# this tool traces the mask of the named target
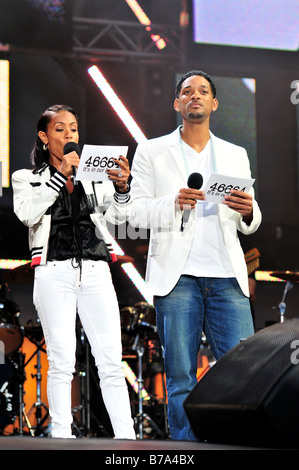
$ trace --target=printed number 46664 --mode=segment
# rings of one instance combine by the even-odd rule
[[[86,160],[85,165],[88,167],[92,166],[94,167],[98,167],[105,168],[105,167],[109,168],[113,168],[117,164],[113,161],[115,160],[111,157],[110,158],[103,156],[105,157],[101,157],[98,156],[94,157],[90,157]]]
[[[219,183],[214,183],[214,184],[210,186],[209,190],[215,192],[229,194],[232,189],[239,190],[245,193],[246,187],[242,188],[242,189],[238,186],[229,185],[225,185],[224,183],[217,184]]]

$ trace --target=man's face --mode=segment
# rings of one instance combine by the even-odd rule
[[[181,113],[183,119],[188,121],[201,122],[209,117],[212,111],[215,111],[218,107],[218,102],[216,98],[213,98],[211,87],[209,82],[203,77],[198,75],[194,75],[186,79],[182,84],[182,85],[179,97],[175,99],[174,106],[175,110]]]

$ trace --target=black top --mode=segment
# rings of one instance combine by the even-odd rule
[[[73,259],[79,261],[85,259],[111,261],[109,252],[103,239],[100,238],[100,234],[91,220],[90,215],[93,209],[88,205],[88,201],[82,185],[79,180],[74,187],[73,191],[70,195],[66,186],[61,190],[57,199],[51,208],[51,225],[47,261],[56,260],[60,260]],[[55,168],[50,167],[51,174],[55,172]]]

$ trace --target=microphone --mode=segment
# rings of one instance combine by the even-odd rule
[[[73,142],[69,142],[65,144],[63,150],[64,155],[65,155],[74,151],[80,156],[80,149],[77,143]],[[77,171],[77,169],[74,165],[72,168],[73,179],[74,185],[77,185],[76,177]]]
[[[196,172],[191,174],[190,173],[187,183],[189,188],[195,189],[199,190],[202,186],[203,182],[203,178],[201,174]],[[185,209],[183,212],[181,223],[181,231],[183,231],[189,219],[191,211],[191,209]]]

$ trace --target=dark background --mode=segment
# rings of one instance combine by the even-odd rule
[[[173,107],[175,75],[195,68],[204,70],[214,77],[256,78],[256,184],[258,188],[258,199],[263,215],[263,222],[257,233],[242,241],[245,250],[256,246],[261,253],[260,270],[299,271],[298,231],[299,227],[298,160],[298,105],[291,103],[291,83],[299,77],[298,51],[294,52],[196,44],[192,41],[192,13],[191,2],[186,2],[190,16],[189,26],[183,29],[179,44],[180,52],[172,57],[167,52],[171,46],[160,52],[155,47],[150,57],[111,52],[110,39],[103,38],[99,47],[108,53],[77,52],[74,46],[74,17],[80,17],[139,22],[125,2],[120,0],[94,1],[90,0],[65,2],[65,9],[60,19],[28,15],[30,2],[26,0],[0,0],[0,42],[10,44],[9,50],[0,52],[0,58],[10,60],[10,113],[11,173],[18,169],[30,166],[29,155],[35,139],[35,127],[38,118],[45,108],[55,103],[68,103],[76,109],[80,117],[81,143],[128,145],[130,161],[134,154],[136,143],[91,79],[87,72],[88,67],[97,64],[102,72],[149,139],[172,131],[177,125]],[[11,188],[4,188],[0,204],[0,258],[29,259],[26,230],[13,214]],[[258,327],[263,327],[267,321],[279,321],[277,306],[283,295],[284,283],[259,282],[257,286],[256,314]],[[168,24],[178,27],[183,2],[179,0],[145,0],[140,3],[154,24]],[[121,306],[134,304],[143,299],[118,265],[112,270]],[[9,284],[11,295],[20,305],[23,323],[35,315],[31,299],[32,284]],[[122,241],[123,251],[134,258],[140,273],[144,274],[144,255],[137,250],[138,246],[146,244],[144,240],[134,241]],[[297,316],[299,288],[297,283],[287,295],[287,316]]]

